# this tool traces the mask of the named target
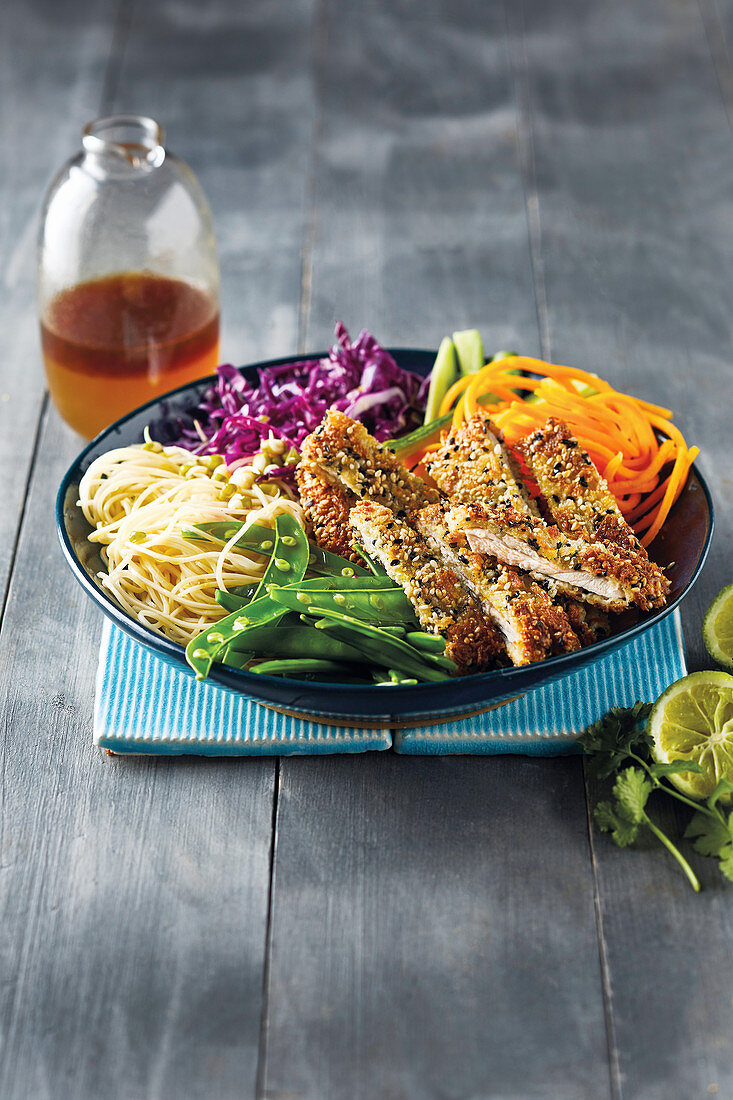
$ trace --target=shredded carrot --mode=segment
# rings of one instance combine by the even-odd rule
[[[468,375],[460,378],[450,387],[442,401],[439,411],[439,415],[445,415],[453,405],[459,395],[463,393],[472,380],[472,376]]]
[[[448,391],[441,404],[440,415],[452,412],[452,432],[481,410],[490,414],[511,447],[552,416],[565,422],[602,473],[621,510],[646,547],[656,537],[685,482],[690,466],[699,452],[697,447],[689,448],[667,409],[616,390],[601,377],[586,371],[523,356],[514,356],[489,364],[477,373],[460,378]],[[421,450],[422,456],[435,449],[435,443]]]
[[[633,508],[626,517],[628,522],[632,524],[637,532],[641,524],[642,519],[657,505],[664,495],[669,481],[669,476],[667,476],[645,497],[638,503]]]
[[[644,401],[643,400],[634,398],[639,407],[646,411],[646,412],[653,413],[665,419],[671,420],[673,416],[673,411]]]
[[[653,480],[652,490],[658,484],[657,474],[664,464],[674,459],[677,449],[673,440],[667,440],[657,448],[657,452],[644,468],[642,477],[631,478],[624,485],[625,495],[634,492],[649,492],[651,489],[643,489],[639,486]]]
[[[642,494],[638,492],[628,495],[620,504],[620,509],[626,518],[628,518],[628,513],[639,504],[642,498]]]
[[[612,481],[623,460],[623,452],[621,450],[609,460],[603,473],[607,481]]]
[[[657,535],[683,484],[689,467],[688,454],[687,449],[678,452],[668,485],[660,506],[656,513],[654,520],[640,540],[645,547],[649,545]]]

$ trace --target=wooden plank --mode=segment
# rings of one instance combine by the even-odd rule
[[[122,72],[117,101],[119,108],[155,117],[165,129],[167,146],[193,168],[212,206],[220,258],[222,290],[222,361],[244,362],[295,353],[301,278],[301,259],[313,108],[310,68],[312,0],[261,0],[243,5],[235,0],[220,0],[203,6],[179,0],[171,5],[138,5]]]
[[[248,760],[110,758],[91,747],[91,714],[101,617],[68,572],[55,545],[52,496],[69,457],[68,440],[55,417],[47,425],[39,457],[46,475],[33,483],[0,645],[0,712],[3,716],[3,810],[1,920],[3,989],[1,1026],[6,1039],[0,1073],[0,1094],[8,1098],[235,1095],[242,1086],[253,1091],[258,1051],[268,890],[274,761]]]
[[[731,504],[730,365],[730,287],[733,249],[733,148],[698,6],[672,6],[652,0],[612,5],[566,4],[562,21],[556,23],[543,3],[528,0],[510,11],[510,45],[527,112],[537,204],[551,352],[556,358],[599,370],[619,385],[675,409],[686,436],[703,447],[700,465],[712,483],[720,532],[696,593],[683,606],[685,630],[693,667],[709,666],[698,635],[702,609],[730,573]],[[618,1096],[649,1098],[733,1093],[733,1068],[730,988],[733,894],[709,861],[695,859],[706,893],[695,897],[666,853],[651,843],[631,852],[616,851],[606,837],[595,836],[594,843],[614,1065],[614,1088]],[[671,817],[665,822],[677,835],[684,821]]]
[[[488,351],[517,348],[534,355],[538,349],[536,313],[527,240],[527,224],[521,179],[517,172],[517,116],[507,80],[507,60],[502,34],[504,14],[462,1],[448,5],[435,0],[415,11],[371,0],[346,13],[335,2],[324,5],[316,39],[316,72],[319,118],[315,163],[315,201],[304,273],[313,293],[304,338],[311,348],[331,343],[335,321],[343,320],[354,334],[364,326],[383,342],[399,346],[436,347],[443,335],[459,328],[480,327]]]
[[[578,798],[580,761],[474,757],[410,758],[381,753],[360,759],[286,762],[280,790],[270,975],[265,1096],[315,1098],[519,1096],[600,1097],[610,1094],[604,1028],[599,1016],[598,959],[595,938],[591,873],[587,858],[585,814]]]
[[[391,759],[282,761],[272,919],[265,1096],[333,1097],[534,1095],[603,1096],[609,1092],[604,1013],[579,761],[493,758]],[[518,116],[509,77],[503,13],[487,5],[431,3],[419,11],[372,0],[347,11],[331,3],[324,8],[317,36],[317,80],[320,116],[315,168],[311,249],[305,259],[313,296],[305,330],[309,347],[326,342],[338,317],[356,332],[364,325],[385,343],[431,346],[454,328],[478,326],[489,348],[540,349],[517,131]]]
[[[731,49],[733,45],[733,11],[729,3],[720,3],[716,0],[698,0],[698,4],[704,24],[708,46],[715,68],[716,75],[727,113],[729,125],[733,129],[733,65],[731,61]]]
[[[678,411],[677,419],[689,441],[704,444],[699,464],[715,491],[720,528],[709,568],[683,611],[692,666],[706,662],[698,633],[702,613],[723,574],[731,525],[730,435],[724,410],[730,389],[728,277],[730,137],[699,13],[693,7],[671,15],[663,4],[649,4],[609,8],[581,6],[567,26],[548,27],[546,6],[526,4],[527,43],[516,15],[511,40],[520,83],[531,97],[533,152],[541,218],[541,247],[546,281],[552,357],[601,371],[620,385]]]
[[[275,760],[113,759],[101,756],[91,746],[91,713],[101,618],[69,575],[57,549],[52,517],[54,491],[80,443],[51,410],[45,420],[0,642],[5,788],[2,887],[2,970],[6,978],[0,1018],[6,1041],[0,1079],[2,1097],[196,1097],[254,1095],[259,1051],[268,902]],[[140,6],[130,28],[120,19],[128,49],[115,52],[106,82],[106,107],[156,114],[168,129],[171,146],[193,165],[213,205],[222,255],[225,354],[239,360],[293,350],[297,328],[303,201],[311,125],[308,80],[310,3],[242,5],[222,2]],[[18,73],[19,95],[26,94],[23,74]]]
[[[3,353],[0,362],[0,463],[14,475],[3,479],[0,488],[0,605],[4,600],[45,391],[35,303],[36,245],[39,211],[44,190],[64,161],[79,150],[82,124],[97,114],[100,88],[111,43],[117,4],[111,0],[83,3],[75,0],[65,5],[62,19],[55,3],[38,1],[30,4],[0,4],[0,270],[2,277],[0,300],[0,328],[3,333]]]

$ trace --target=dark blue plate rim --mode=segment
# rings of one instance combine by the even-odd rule
[[[714,506],[708,485],[694,464],[687,478],[696,482],[703,494],[707,511],[706,535],[696,564],[684,589],[662,609],[648,614],[632,626],[572,653],[561,654],[530,665],[501,668],[436,683],[383,688],[265,676],[216,664],[208,679],[219,686],[275,706],[299,707],[312,713],[348,717],[430,714],[453,708],[447,706],[446,693],[466,706],[490,705],[576,671],[608,653],[627,644],[672,613],[693,587],[706,561],[714,531]],[[185,661],[185,648],[135,621],[94,583],[76,555],[65,521],[67,491],[83,471],[85,459],[106,439],[120,432],[130,420],[139,418],[146,409],[160,409],[163,402],[170,402],[190,391],[202,390],[216,382],[215,374],[183,385],[143,404],[106,428],[85,446],[64,474],[56,499],[56,525],[62,551],[78,583],[106,616],[135,640],[193,677],[193,672]],[[281,357],[252,363],[242,368],[248,371],[324,357],[326,352]],[[436,351],[414,348],[388,348],[398,361],[403,357],[424,358],[432,363]],[[341,698],[353,705],[339,704]]]

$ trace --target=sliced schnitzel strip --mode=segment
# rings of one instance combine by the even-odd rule
[[[446,511],[446,520],[452,539],[464,534],[472,550],[494,556],[507,564],[526,571],[535,577],[551,582],[550,590],[584,600],[610,611],[620,611],[634,604],[643,610],[664,606],[667,582],[658,567],[639,555],[615,546],[590,541],[586,538],[572,539],[556,528],[533,522],[524,514],[512,509],[488,510],[479,505],[458,505]]]
[[[302,442],[300,466],[317,474],[330,484],[346,488],[355,498],[373,500],[396,512],[400,511],[406,513],[438,499],[439,495],[435,489],[428,487],[422,479],[411,473],[390,449],[382,445],[369,434],[362,424],[337,411],[330,411],[316,430]]]
[[[553,519],[561,531],[576,538],[583,536],[647,556],[646,552],[623,516],[613,495],[590,457],[580,446],[568,427],[560,420],[549,418],[544,426],[523,439],[517,445],[546,502]]]
[[[478,414],[463,424],[457,432],[451,433],[441,447],[426,464],[426,470],[442,491],[455,502],[476,502],[491,508],[509,506],[539,518],[539,511],[522,481],[518,462],[502,441],[500,433],[488,416]]]
[[[512,664],[521,665],[541,660],[549,655],[580,649],[580,643],[564,610],[553,602],[548,593],[528,576],[485,555],[472,550],[465,535],[459,531],[451,535],[442,505],[429,505],[412,517],[417,530],[427,538],[429,544],[457,574],[479,601],[485,614],[494,622],[503,635]]]
[[[540,520],[539,510],[523,482],[518,462],[503,442],[501,434],[487,415],[477,414],[452,433],[426,465],[429,474],[453,502],[473,502],[490,507],[510,506],[536,520]],[[476,555],[471,561],[458,563],[470,571],[473,583],[469,585],[477,594],[480,587],[485,609],[492,607],[492,617],[504,634],[511,659],[517,664],[540,659],[550,653],[576,648],[579,644],[566,613],[539,586],[503,564],[484,555]],[[429,522],[434,525],[439,522],[435,513]],[[467,546],[461,557],[472,553]],[[446,537],[435,530],[435,538]],[[467,573],[459,570],[468,584]]]
[[[349,513],[357,498],[347,490],[339,486],[330,485],[321,476],[301,464],[296,470],[295,477],[306,519],[312,528],[313,537],[319,546],[333,553],[359,564],[362,560],[352,546],[352,534],[349,524]]]
[[[351,509],[350,521],[356,540],[370,556],[381,562],[390,577],[404,589],[424,630],[445,638],[447,656],[454,660],[462,672],[478,671],[506,662],[506,649],[501,634],[484,615],[478,603],[452,570],[439,560],[422,536],[384,506],[371,501],[362,501]]]

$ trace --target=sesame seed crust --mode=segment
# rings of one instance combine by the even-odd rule
[[[523,456],[545,499],[549,512],[560,530],[575,537],[583,536],[647,556],[646,552],[624,518],[612,493],[588,454],[584,452],[566,424],[555,418],[549,418],[543,427],[518,442],[517,448]]]
[[[324,479],[307,467],[300,464],[296,469],[295,476],[306,519],[310,525],[314,539],[322,548],[359,564],[362,560],[352,545],[352,534],[349,524],[349,513],[357,499],[344,488],[327,484]]]
[[[508,663],[526,664],[591,643],[610,633],[609,611],[632,615],[664,605],[670,584],[659,566],[651,562],[622,515],[604,479],[562,422],[552,419],[517,446],[523,465],[505,445],[500,432],[485,413],[473,417],[448,437],[425,466],[444,496],[407,470],[392,451],[375,440],[361,424],[334,410],[304,442],[296,478],[307,517],[319,545],[358,562],[354,541],[383,564],[389,576],[405,590],[422,628],[445,638],[447,653],[464,673]],[[543,496],[535,499],[524,481],[533,477]]]
[[[611,634],[611,622],[608,614],[599,608],[571,597],[561,597],[561,601],[572,627],[583,646],[588,645]]]
[[[481,604],[485,614],[494,622],[504,637],[511,660],[517,666],[544,659],[548,655],[580,649],[580,643],[564,610],[552,601],[548,593],[529,577],[487,555],[472,551],[464,534],[458,530],[452,537],[442,507],[433,505],[422,510],[413,517],[417,529],[425,536],[432,547],[440,551]]]
[[[521,560],[521,567],[532,574],[550,577],[558,592],[585,600],[607,610],[621,611],[633,603],[645,611],[664,605],[668,583],[660,568],[646,558],[618,546],[591,541],[586,537],[574,539],[560,531],[558,527],[531,522],[526,515],[513,509],[486,509],[479,505],[467,506],[459,505],[445,512],[452,539],[465,531],[470,545],[485,550],[486,544],[502,560],[514,565]]]
[[[501,634],[482,612],[477,602],[453,570],[439,560],[419,533],[385,507],[372,501],[362,501],[352,508],[350,522],[360,542],[368,553],[380,561],[391,578],[404,589],[424,630],[445,638],[447,655],[455,661],[461,672],[479,671],[494,666],[506,657],[506,650]]]
[[[355,498],[374,500],[395,511],[399,510],[410,511],[438,499],[439,495],[435,489],[428,487],[422,479],[411,473],[390,449],[378,443],[360,423],[339,412],[331,410],[317,429],[303,441],[301,452],[301,464],[320,474],[327,482],[341,486],[353,494]]]
[[[439,488],[454,501],[475,502],[495,507],[510,506],[539,518],[539,512],[522,481],[517,461],[503,442],[501,434],[488,416],[477,414],[464,423],[457,432],[451,433],[440,448],[426,465],[426,469]]]

